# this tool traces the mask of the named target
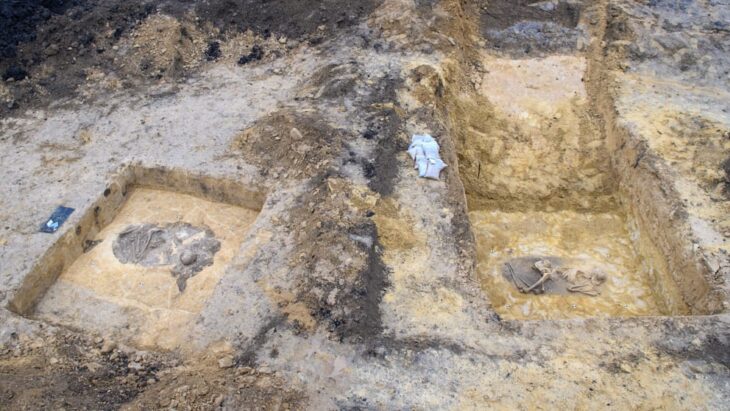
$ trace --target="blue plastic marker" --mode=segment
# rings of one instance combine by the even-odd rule
[[[61,225],[67,220],[69,216],[73,213],[74,209],[62,206],[58,206],[46,222],[41,226],[40,231],[46,233],[52,233],[56,232]]]

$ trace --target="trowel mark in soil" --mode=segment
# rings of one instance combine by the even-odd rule
[[[121,232],[115,240],[112,247],[114,254],[120,262],[127,264],[136,264],[149,267],[172,265],[171,274],[177,278],[177,285],[180,292],[185,290],[187,280],[208,266],[212,265],[214,256],[220,249],[221,245],[210,229],[195,227],[186,223],[173,223],[161,227],[153,224],[132,225]]]
[[[271,336],[273,334],[277,332],[277,328],[285,324],[285,319],[281,316],[276,316],[263,325],[252,339],[245,342],[240,348],[241,353],[236,357],[235,362],[236,366],[245,366],[256,367],[257,363],[257,354]]]

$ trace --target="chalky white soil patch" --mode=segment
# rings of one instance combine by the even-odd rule
[[[172,349],[184,342],[189,328],[222,277],[229,263],[238,250],[249,227],[258,215],[256,211],[232,205],[214,202],[183,194],[137,187],[130,193],[127,201],[114,220],[95,237],[102,241],[83,254],[63,273],[39,303],[34,316],[50,322],[98,332],[102,334],[112,334],[121,332],[139,346]],[[171,223],[186,223],[196,227],[209,228],[220,243],[220,250],[214,254],[213,263],[188,279],[182,292],[171,272],[172,264],[152,266],[131,263],[123,264],[114,254],[113,243],[121,233],[131,225],[142,224],[155,224],[162,226]]]

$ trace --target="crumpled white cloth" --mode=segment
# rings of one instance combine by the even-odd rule
[[[418,169],[419,177],[428,178],[438,180],[441,170],[448,166],[441,159],[439,153],[439,146],[433,137],[427,134],[421,135],[415,133],[412,137],[412,142],[408,149],[408,153],[414,161],[414,168]]]

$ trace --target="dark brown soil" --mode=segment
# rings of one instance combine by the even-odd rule
[[[113,69],[114,65],[112,48],[124,34],[155,10],[155,4],[149,1],[129,2],[118,0],[88,0],[90,1],[62,2],[68,6],[48,9],[43,7],[28,8],[28,15],[21,19],[14,19],[18,32],[0,31],[0,44],[5,44],[8,52],[0,62],[0,72],[4,73],[13,68],[24,70],[28,75],[25,81],[6,84],[14,96],[14,102],[0,107],[0,114],[8,110],[48,104],[56,99],[75,95],[75,88],[86,80],[86,69],[94,67]]]
[[[213,22],[216,26],[226,30],[243,30],[250,29],[262,34],[282,34],[290,38],[296,39],[322,31],[330,31],[335,29],[348,27],[356,23],[362,18],[368,15],[380,4],[382,0],[326,0],[318,1],[284,0],[225,0],[221,1],[199,2],[196,7],[197,14],[205,20]],[[320,30],[319,26],[324,26],[326,30]]]
[[[42,0],[28,1],[11,0],[0,3],[0,78],[15,80],[7,84],[13,99],[0,105],[0,115],[11,110],[42,106],[59,99],[76,95],[77,87],[85,83],[90,69],[116,74],[122,82],[123,87],[133,87],[142,82],[157,81],[164,77],[156,73],[120,72],[115,46],[147,17],[158,12],[194,22],[202,33],[210,33],[203,28],[213,25],[221,29],[221,36],[230,35],[250,29],[266,37],[273,35],[317,43],[341,29],[352,26],[379,6],[380,0],[337,0],[315,1],[283,0],[266,1],[254,0],[226,0],[199,2],[183,0],[144,0],[140,1],[108,0]],[[220,54],[216,38],[207,38],[208,50],[201,50],[199,58],[200,62],[216,60]],[[192,73],[174,69],[174,77],[184,77]]]
[[[408,138],[403,128],[403,120],[398,112],[399,106],[390,106],[397,101],[396,94],[398,88],[402,86],[402,80],[391,77],[385,75],[373,88],[366,101],[366,107],[384,107],[382,110],[370,110],[368,119],[369,125],[363,137],[375,140],[377,144],[374,155],[374,159],[363,161],[363,169],[365,176],[368,180],[368,187],[382,196],[391,195],[398,175],[398,158],[408,147]]]
[[[710,333],[706,335],[700,335],[697,339],[700,344],[693,344],[686,340],[699,334],[692,329],[686,329],[688,337],[684,338],[670,339],[661,341],[656,344],[659,351],[680,359],[713,362],[720,364],[730,369],[730,336],[722,333]]]
[[[0,349],[0,410],[19,410],[61,409],[84,410],[117,410],[124,406],[134,409],[179,409],[206,410],[219,408],[236,409],[303,409],[306,399],[303,394],[291,388],[277,375],[237,364],[229,368],[222,368],[217,364],[201,364],[192,368],[182,363],[179,359],[168,355],[134,350],[111,345],[106,349],[107,341],[66,330],[62,332],[40,336],[35,344],[23,343],[20,338]]]
[[[17,348],[0,355],[0,401],[2,409],[93,409],[106,410],[117,409],[135,397],[147,383],[147,379],[155,379],[154,374],[163,367],[162,363],[150,358],[138,366],[128,367],[133,360],[125,353],[118,351],[101,354],[95,349],[95,344],[83,337],[69,333],[57,336],[44,337],[44,346],[37,348]]]
[[[570,28],[575,28],[578,23],[580,12],[580,8],[578,5],[565,2],[559,2],[553,9],[540,8],[534,5],[537,2],[530,0],[491,0],[487,2],[482,2],[485,6],[481,18],[482,29],[495,29],[502,30],[522,21],[551,22]]]
[[[5,0],[0,3],[0,58],[4,59],[15,57],[18,44],[35,40],[37,27],[55,15],[62,14],[69,8],[82,3],[78,1],[47,0]]]
[[[480,30],[482,34],[489,42],[489,47],[513,56],[526,55],[538,55],[564,52],[574,49],[581,32],[577,28],[581,13],[580,5],[561,1],[556,4],[546,3],[541,6],[535,2],[526,0],[505,0],[491,1],[481,3]]]

